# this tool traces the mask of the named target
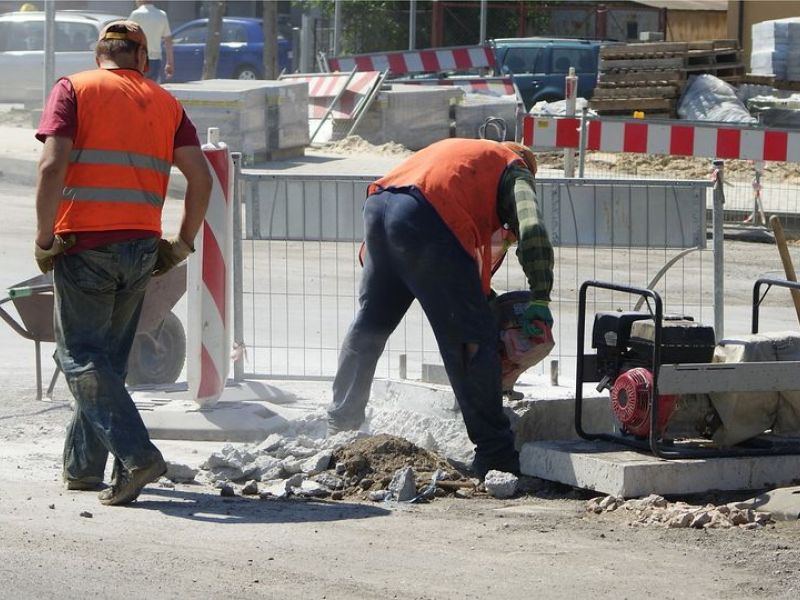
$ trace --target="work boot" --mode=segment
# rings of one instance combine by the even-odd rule
[[[356,425],[356,426],[339,422],[329,418],[327,422],[327,432],[326,437],[331,437],[339,433],[349,431],[357,431],[360,429],[360,425]]]
[[[105,485],[101,479],[95,478],[87,478],[83,479],[69,479],[65,480],[65,489],[72,491],[98,491],[104,489]]]
[[[471,470],[479,479],[483,480],[489,471],[494,470],[513,474],[519,476],[520,472],[519,454],[515,450],[514,454],[502,459],[485,459],[476,454],[471,466]]]
[[[168,470],[164,459],[160,458],[147,467],[130,470],[124,468],[118,469],[116,478],[112,485],[98,494],[99,501],[105,505],[123,505],[134,501],[141,492],[144,486],[160,478]]]

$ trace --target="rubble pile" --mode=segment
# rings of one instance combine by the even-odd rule
[[[244,495],[272,499],[285,498],[290,496],[339,500],[346,498],[377,501],[389,500],[406,501],[453,493],[461,497],[471,497],[479,481],[468,479],[445,459],[402,438],[386,434],[371,436],[356,432],[343,432],[329,438],[294,431],[283,434],[272,434],[259,444],[243,446],[225,445],[221,450],[210,455],[201,466],[198,480],[219,489],[222,496]]]
[[[748,503],[733,502],[721,505],[708,504],[701,506],[680,502],[671,503],[661,496],[653,494],[645,498],[627,500],[613,496],[597,497],[587,501],[586,507],[588,512],[597,514],[615,511],[627,511],[634,518],[633,525],[644,526],[654,525],[669,528],[692,528],[701,529],[738,527],[744,529],[761,529],[773,520],[770,513],[754,511]]]

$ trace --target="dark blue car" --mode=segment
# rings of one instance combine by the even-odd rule
[[[239,17],[224,17],[216,78],[241,79],[250,80],[264,78],[262,19]],[[191,21],[176,28],[172,31],[174,54],[174,75],[170,82],[183,82],[201,79],[208,31],[208,19],[204,18]],[[291,51],[290,42],[280,35],[278,41],[278,56],[279,70],[291,70]]]

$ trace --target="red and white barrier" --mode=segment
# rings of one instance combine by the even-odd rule
[[[762,160],[769,161],[800,162],[800,131],[743,127],[713,124],[705,125],[674,123],[651,123],[639,119],[623,120],[590,119],[587,123],[586,149],[606,152],[627,152],[726,159]],[[539,149],[577,148],[579,143],[580,118],[525,116],[523,123],[523,144]]]
[[[363,99],[372,90],[380,76],[380,72],[376,71],[355,72],[351,80],[349,73],[295,74],[282,75],[281,79],[290,79],[294,81],[306,81],[309,86],[309,119],[320,119],[324,117],[327,110],[336,97],[342,93],[331,114],[334,119],[352,119],[356,108]]]
[[[486,46],[470,46],[468,47],[452,47],[400,52],[377,53],[327,58],[328,67],[330,71],[348,72],[354,69],[358,71],[389,71],[391,75],[398,75],[447,71],[461,71],[495,67],[495,58],[492,49]]]
[[[205,221],[195,241],[195,252],[189,259],[187,273],[188,308],[187,331],[187,375],[190,397],[202,407],[214,406],[222,394],[229,373],[233,338],[232,329],[233,203],[233,164],[228,146],[215,139],[219,131],[209,130],[209,143],[202,147],[213,178],[213,187]]]

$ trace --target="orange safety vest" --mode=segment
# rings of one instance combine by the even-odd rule
[[[77,128],[55,224],[55,233],[127,230],[146,230],[161,234],[161,213],[173,159],[174,139],[183,115],[182,107],[174,97],[136,71],[128,69],[98,69],[69,76],[76,96],[77,110]]]
[[[502,175],[511,163],[522,163],[522,159],[513,151],[494,141],[488,140],[449,138],[435,143],[417,152],[386,175],[369,186],[368,193],[372,194],[385,190],[415,188],[420,191],[451,230],[464,248],[476,260],[484,293],[489,293],[493,268],[499,265],[509,245],[508,235],[497,215],[497,198]]]

